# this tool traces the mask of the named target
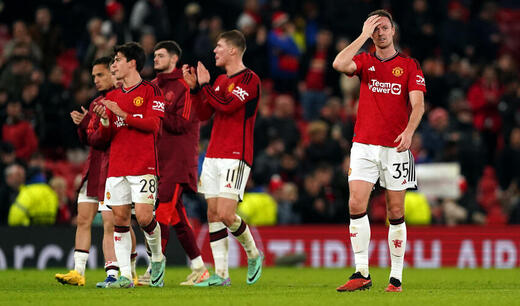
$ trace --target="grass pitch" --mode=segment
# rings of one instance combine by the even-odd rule
[[[334,289],[345,282],[353,270],[349,269],[275,268],[264,268],[262,276],[257,284],[250,286],[246,284],[246,269],[235,269],[230,271],[233,286],[226,288],[204,288],[182,287],[178,285],[190,271],[186,268],[167,268],[165,288],[138,287],[133,289],[96,289],[95,283],[104,279],[105,275],[103,270],[86,270],[87,282],[85,287],[64,286],[54,279],[54,274],[67,272],[63,269],[33,270],[8,270],[0,271],[0,305],[111,305],[118,306],[137,305],[141,306],[176,305],[282,305],[286,306],[299,305],[400,305],[443,305],[520,305],[520,269],[506,270],[484,269],[467,270],[451,269],[404,269],[403,293],[385,293],[383,289],[387,286],[389,269],[370,268],[374,287],[367,291],[338,293]]]

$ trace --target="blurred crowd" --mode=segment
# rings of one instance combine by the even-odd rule
[[[412,224],[495,224],[520,223],[520,3],[514,1],[440,0],[320,0],[236,0],[192,1],[137,0],[103,1],[43,1],[0,1],[0,123],[2,127],[0,152],[0,225],[7,224],[11,205],[21,205],[27,210],[42,210],[36,218],[28,211],[25,224],[70,224],[75,222],[75,191],[87,151],[79,142],[69,111],[86,107],[96,94],[90,74],[90,65],[95,58],[110,54],[115,45],[130,41],[139,41],[147,55],[142,77],[153,79],[153,49],[156,42],[167,39],[177,40],[183,50],[182,63],[193,64],[202,61],[214,77],[223,72],[214,68],[213,49],[219,32],[236,28],[246,35],[247,47],[243,62],[263,79],[255,132],[255,157],[246,195],[238,211],[250,225],[317,223],[345,223],[348,218],[348,186],[346,174],[359,94],[359,80],[336,73],[331,67],[335,55],[358,36],[368,13],[383,7],[392,13],[397,24],[396,44],[401,52],[416,58],[421,64],[427,84],[426,112],[410,147],[417,163],[455,162],[461,165],[460,199],[427,198],[412,190],[406,197],[407,223]],[[385,223],[384,193],[377,187],[370,201],[369,212],[372,222]],[[205,207],[201,196],[187,194],[185,201],[192,222],[205,222]],[[201,126],[200,155],[204,154],[209,139],[211,121]],[[371,43],[367,43],[363,50],[372,51]]]

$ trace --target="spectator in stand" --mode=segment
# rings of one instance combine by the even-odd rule
[[[470,26],[471,40],[474,50],[474,58],[478,61],[488,62],[496,59],[497,53],[501,39],[501,34],[496,21],[497,5],[490,1],[484,3],[477,18],[473,19]]]
[[[21,165],[17,164],[10,164],[2,173],[5,178],[5,184],[1,184],[0,189],[0,225],[2,226],[7,225],[8,215],[11,203],[15,203],[14,202],[19,192],[20,186],[24,185],[25,179],[25,169]]]
[[[309,48],[303,56],[300,69],[300,78],[299,89],[301,96],[301,101],[303,108],[304,120],[313,120],[318,118],[321,109],[324,106],[328,96],[332,93],[331,84],[337,83],[332,65],[333,60],[335,55],[332,47],[332,33],[326,29],[321,29],[316,36],[316,45]]]
[[[159,41],[169,39],[171,38],[171,27],[167,8],[163,0],[138,0],[133,7],[130,16],[130,29],[135,40],[145,34],[151,32],[155,33],[156,37]]]
[[[288,13],[277,11],[272,15],[272,28],[267,37],[270,66],[270,74],[275,83],[276,90],[280,92],[296,92],[296,88],[299,66],[299,61],[301,53],[293,37],[295,30],[294,24],[290,22]]]
[[[469,27],[467,23],[468,12],[467,8],[462,5],[460,1],[455,0],[449,2],[448,9],[448,18],[441,23],[439,40],[440,38],[440,45],[442,49],[443,59],[448,60],[452,55],[465,56],[471,55],[471,51],[468,47],[470,36]]]
[[[328,125],[322,121],[314,121],[309,124],[307,128],[307,132],[310,143],[305,150],[305,162],[308,169],[310,169],[322,161],[331,165],[338,165],[342,163],[344,155],[343,151],[340,146],[339,142],[333,139],[328,136]]]
[[[16,100],[11,100],[7,106],[7,117],[6,121],[2,127],[2,136],[3,140],[12,143],[16,151],[16,156],[24,161],[28,161],[31,156],[38,149],[38,140],[31,124],[23,118],[21,101]]]
[[[282,94],[275,98],[273,114],[266,123],[266,130],[264,130],[267,134],[272,136],[276,135],[282,139],[284,143],[286,152],[292,152],[296,147],[300,139],[300,132],[295,120],[295,109],[294,100],[290,95]]]
[[[123,5],[119,2],[115,0],[108,0],[105,9],[106,9],[106,13],[109,18],[110,19],[103,22],[101,30],[104,36],[112,39],[114,36],[116,39],[116,44],[119,45],[132,41],[132,36],[128,25],[125,19],[125,11]]]
[[[8,226],[22,226],[45,225],[54,225],[56,221],[56,217],[58,209],[58,196],[50,186],[45,183],[32,183],[34,184],[22,185],[20,187],[20,191],[14,202],[10,208],[8,218]]]
[[[12,28],[12,39],[4,46],[3,50],[5,59],[8,60],[14,55],[16,48],[22,46],[27,48],[29,54],[24,54],[37,62],[41,61],[43,56],[42,51],[36,43],[32,39],[29,33],[26,23],[20,20],[18,20],[13,23]]]
[[[52,24],[52,15],[49,8],[43,6],[36,9],[35,18],[35,23],[30,27],[29,31],[32,38],[42,51],[42,67],[45,71],[49,71],[52,66],[54,65],[56,57],[59,55],[63,48],[63,43],[61,37],[61,29],[59,26]]]
[[[503,92],[503,86],[499,83],[496,70],[491,64],[484,67],[481,78],[472,85],[467,94],[467,98],[473,112],[474,126],[481,133],[488,153],[486,163],[489,164],[494,160],[494,155],[497,144],[498,133],[501,128],[501,120],[498,108],[499,100]]]
[[[144,32],[140,39],[140,43],[145,53],[145,60],[143,68],[141,71],[141,75],[145,80],[149,80],[153,79],[154,75],[154,49],[156,42],[156,37],[153,32]]]
[[[520,181],[520,127],[515,127],[511,132],[509,142],[502,151],[498,154],[497,163],[497,174],[500,186],[503,191],[510,189],[513,183],[518,184]]]
[[[62,177],[57,176],[52,178],[49,182],[50,187],[53,189],[57,196],[58,200],[58,209],[56,219],[56,225],[64,225],[71,224],[73,215],[74,208],[71,200],[67,195],[67,184],[66,180]]]
[[[281,225],[290,224],[297,224],[301,223],[301,219],[299,214],[295,210],[295,204],[298,199],[298,187],[293,183],[282,183],[282,186],[274,190],[270,189],[270,191],[277,202],[277,224]]]
[[[280,170],[280,157],[284,150],[284,145],[283,140],[277,137],[271,139],[267,148],[256,157],[253,166],[252,173],[252,177],[256,185],[261,186],[266,186],[270,182],[273,175],[279,174]]]
[[[520,126],[520,80],[516,79],[518,80],[513,80],[505,84],[505,88],[504,93],[501,98],[498,107],[500,114],[502,122],[502,136],[507,144],[509,140],[510,135],[513,128]]]
[[[331,209],[332,205],[330,201],[327,199],[323,190],[322,182],[317,178],[315,173],[311,172],[305,176],[304,180],[303,191],[300,195],[298,201],[294,204],[297,212],[301,214],[302,222],[315,224],[324,223],[332,223],[334,213]]]
[[[244,55],[244,61],[245,65],[254,71],[262,78],[268,76],[269,72],[268,67],[269,67],[269,63],[267,59],[267,29],[262,25],[257,23],[255,18],[251,14],[243,12],[240,16],[237,22],[237,27],[244,35],[246,39],[247,51]],[[250,2],[254,2],[257,0],[252,0]]]
[[[40,94],[40,90],[38,82],[30,82],[25,84],[22,90],[21,97],[22,106],[24,118],[31,123],[34,128],[36,132],[41,137],[43,129],[43,103],[42,98]]]
[[[116,35],[109,36],[105,36],[102,31],[103,21],[99,18],[95,17],[90,19],[87,25],[88,36],[84,40],[81,44],[81,46],[78,50],[78,57],[82,63],[83,67],[90,67],[91,63],[96,59],[104,56],[108,56],[112,54],[113,47],[116,45],[117,39]]]
[[[195,62],[196,58],[194,54],[190,54],[194,51],[195,42],[199,28],[199,24],[201,17],[201,7],[198,3],[194,2],[189,2],[184,8],[184,15],[180,17],[176,27],[174,27],[175,31],[173,37],[175,37],[180,46],[187,50],[185,53],[184,60],[185,63],[190,63]]]
[[[4,178],[5,169],[12,164],[16,163],[21,164],[23,164],[23,162],[16,158],[16,154],[14,146],[11,143],[2,141],[0,143],[0,186],[4,184],[5,183]]]
[[[0,75],[0,87],[5,88],[10,95],[15,96],[20,96],[24,85],[32,80],[36,73],[37,69],[31,60],[28,56],[21,55],[12,57],[7,65]]]
[[[436,108],[428,113],[428,122],[424,124],[421,131],[424,147],[428,154],[428,159],[438,162],[443,161],[446,145],[449,139],[449,131],[448,129],[450,124],[448,112],[442,108]]]
[[[402,20],[401,27],[403,34],[399,36],[403,38],[403,46],[410,48],[412,54],[420,61],[429,56],[432,56],[438,43],[436,35],[436,30],[433,13],[426,0],[413,0],[412,9],[403,11],[404,16]]]

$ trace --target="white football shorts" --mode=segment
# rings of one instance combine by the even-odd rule
[[[408,150],[398,153],[396,148],[365,144],[356,142],[352,144],[350,159],[350,168],[348,172],[348,180],[363,180],[375,184],[379,178],[380,186],[389,190],[399,191],[417,187],[417,179],[416,175],[413,154]]]
[[[203,163],[201,175],[199,180],[198,191],[204,194],[205,198],[210,198],[221,197],[233,199],[238,201],[242,200],[247,182],[250,172],[250,168],[244,161],[236,159],[210,158],[205,158]]]
[[[149,175],[135,176],[111,177],[107,178],[105,189],[105,193],[104,204],[110,206],[125,205],[135,203],[141,203],[154,205],[156,197],[158,184],[157,183],[157,179],[155,175],[147,174]]]
[[[85,180],[85,181],[80,189],[79,193],[78,194],[78,203],[98,203],[98,199],[97,197],[93,197],[87,196],[87,188],[88,180]]]

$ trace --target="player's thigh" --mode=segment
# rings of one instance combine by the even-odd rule
[[[97,203],[91,202],[79,202],[78,205],[78,214],[77,221],[79,226],[90,226],[97,213],[98,209],[98,207]]]
[[[110,210],[102,210],[101,213],[103,224],[105,235],[108,231],[108,233],[113,233],[114,222],[114,218],[112,210],[108,209]]]
[[[202,171],[199,179],[198,188],[198,192],[204,194],[206,199],[214,197],[218,195],[219,188],[218,187],[219,176],[218,167],[218,163],[220,159],[212,158],[205,158],[202,167]]]
[[[221,159],[218,166],[219,172],[219,187],[218,198],[227,198],[233,200],[237,202],[243,199],[245,188],[250,172],[250,168],[245,162],[241,160],[231,159]]]
[[[401,191],[410,188],[416,188],[417,184],[417,179],[416,177],[414,159],[412,153],[408,150],[403,152],[399,152],[394,148],[385,147],[381,152],[381,161],[382,167],[380,175],[381,177],[380,183],[383,188],[394,191]]]
[[[379,167],[378,162],[375,157],[376,157],[379,149],[379,147],[365,144],[357,143],[353,143],[350,154],[350,167],[348,170],[348,181],[363,181],[368,182],[372,184],[376,183],[379,177]]]
[[[122,176],[123,177],[111,177],[107,178],[105,186],[105,193],[104,204],[110,207],[118,206],[123,205],[127,205],[132,203],[131,192],[131,187],[129,182],[126,177]]]

